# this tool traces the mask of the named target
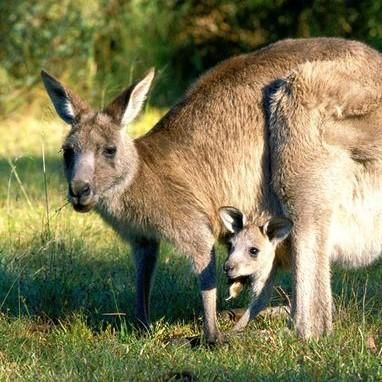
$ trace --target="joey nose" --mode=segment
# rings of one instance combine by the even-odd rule
[[[227,261],[226,261],[223,267],[224,272],[227,273],[228,273],[234,270],[235,266]]]
[[[73,180],[70,184],[69,191],[71,195],[71,196],[80,198],[83,197],[89,196],[91,192],[90,184],[87,182],[80,180]]]

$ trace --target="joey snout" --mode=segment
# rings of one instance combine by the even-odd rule
[[[228,278],[233,279],[235,278],[235,274],[238,267],[238,264],[230,260],[227,260],[224,264],[223,269],[226,274]]]

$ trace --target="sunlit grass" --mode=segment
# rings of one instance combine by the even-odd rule
[[[196,282],[187,259],[177,255],[170,246],[163,244],[152,300],[153,327],[150,335],[140,336],[132,327],[135,274],[129,249],[95,213],[77,214],[65,202],[66,187],[62,172],[60,146],[68,127],[49,114],[47,118],[36,119],[26,116],[0,123],[0,334],[0,381],[28,380],[103,381],[145,381],[176,380],[177,373],[207,381],[286,380],[293,381],[322,380],[382,380],[382,296],[380,284],[381,264],[359,272],[334,271],[333,284],[337,309],[334,334],[317,342],[303,343],[286,330],[286,320],[259,319],[253,322],[240,338],[231,339],[230,344],[217,349],[193,348],[182,342],[174,343],[173,338],[183,338],[201,333],[202,311]],[[145,132],[161,115],[162,111],[148,110],[142,119],[130,128],[130,133],[136,136]],[[249,301],[245,294],[231,304],[224,301],[227,292],[224,277],[219,271],[219,309],[243,306]],[[290,290],[290,277],[282,274],[279,281],[286,290]],[[221,318],[220,324],[225,332],[233,324]],[[46,181],[43,175],[42,149],[45,155]],[[219,270],[225,253],[219,253]],[[44,192],[45,183],[47,187],[48,204]]]

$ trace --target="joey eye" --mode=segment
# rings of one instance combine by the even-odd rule
[[[103,150],[103,154],[106,158],[113,159],[115,156],[117,149],[115,146],[105,146]]]
[[[257,257],[259,250],[257,248],[253,247],[249,248],[249,254],[253,257]]]

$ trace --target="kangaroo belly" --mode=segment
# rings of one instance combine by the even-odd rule
[[[332,217],[330,232],[330,238],[332,251],[331,258],[332,262],[338,263],[345,267],[356,267],[365,266],[371,263],[379,257],[382,247],[382,181],[366,175],[362,180],[354,181],[352,187],[343,188],[344,191],[340,192],[337,205]]]

